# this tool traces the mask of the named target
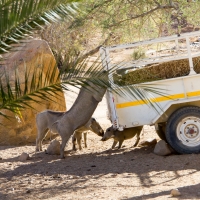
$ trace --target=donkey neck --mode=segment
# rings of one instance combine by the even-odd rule
[[[68,114],[72,117],[70,118],[75,120],[76,128],[77,128],[86,124],[89,120],[93,114],[98,105],[99,102],[93,97],[91,93],[85,90],[80,90],[79,94],[77,98],[72,106],[68,112]]]

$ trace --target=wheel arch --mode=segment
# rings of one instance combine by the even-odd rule
[[[169,118],[173,113],[179,109],[183,108],[184,107],[191,106],[195,106],[200,107],[200,100],[196,101],[187,102],[179,103],[175,103],[170,105],[166,110],[166,112],[165,110],[161,116],[160,114],[160,117],[156,120],[155,124],[158,124],[167,122]]]
[[[166,124],[171,115],[178,110],[185,107],[189,106],[193,106],[200,107],[200,101],[193,101],[191,102],[178,103],[171,104],[168,108],[158,119],[155,124],[156,134],[157,132],[157,134],[160,138],[161,139],[166,141],[166,137],[165,135],[166,129],[165,131],[166,127]]]

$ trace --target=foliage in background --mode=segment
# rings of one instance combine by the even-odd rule
[[[83,55],[87,53],[91,55],[98,52],[98,47],[101,45],[113,45],[121,43],[126,43],[169,35],[175,34],[187,31],[188,28],[189,31],[196,30],[195,27],[198,27],[200,23],[200,15],[198,11],[200,8],[200,1],[192,2],[188,2],[185,0],[178,0],[174,1],[170,0],[135,0],[131,1],[125,0],[84,0],[79,5],[80,11],[76,16],[74,21],[64,21],[58,24],[54,24],[44,29],[40,35],[43,39],[47,40],[60,63],[60,67],[62,67],[62,63],[65,57],[70,54],[77,55]],[[95,47],[97,51],[92,51]]]
[[[132,55],[132,59],[134,60],[138,60],[146,57],[144,50],[141,48],[134,50]]]
[[[188,2],[184,0],[175,0],[177,1],[169,0],[135,0],[131,1],[123,0],[99,0],[95,1],[91,0],[88,0],[86,8],[88,9],[86,13],[90,13],[85,17],[78,19],[74,26],[81,24],[80,21],[83,23],[88,20],[96,22],[96,25],[106,31],[107,30],[111,31],[117,35],[121,36],[120,43],[146,39],[158,37],[164,34],[168,34],[169,35],[177,33],[180,31],[181,26],[186,26],[182,23],[183,19],[195,26],[199,26],[200,22],[199,14],[198,10],[200,9],[200,1]],[[165,29],[166,33],[163,33]]]

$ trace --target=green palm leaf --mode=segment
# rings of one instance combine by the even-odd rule
[[[32,34],[34,29],[41,29],[46,24],[50,24],[54,22],[58,22],[60,20],[68,18],[69,19],[73,18],[75,14],[77,14],[78,9],[78,5],[79,4],[75,3],[81,0],[73,0],[75,1],[67,0],[0,0],[0,53],[7,52],[11,48],[11,44],[15,43],[19,43],[19,40],[24,38]]]

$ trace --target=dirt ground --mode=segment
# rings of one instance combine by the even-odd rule
[[[112,143],[112,139],[105,142],[100,141],[101,138],[93,133],[88,133],[88,148],[83,148],[83,150],[75,152],[71,150],[72,146],[70,140],[65,150],[66,159],[61,159],[56,155],[48,155],[43,152],[35,153],[35,144],[20,147],[8,146],[0,146],[0,156],[3,160],[0,160],[0,200],[35,200],[39,199],[62,200],[79,200],[94,199],[119,200],[154,199],[160,200],[165,199],[200,199],[200,156],[196,154],[186,155],[179,155],[175,154],[168,156],[158,156],[153,153],[154,147],[132,147],[135,139],[127,140],[123,143],[123,148],[119,150],[110,150]],[[99,105],[93,116],[98,120],[104,129],[110,126],[110,122],[106,119],[106,107],[105,98]],[[140,142],[150,138],[154,138],[159,139],[155,132],[154,127],[145,126],[142,132]],[[24,152],[29,153],[30,159],[23,162],[19,161],[19,156]],[[173,188],[178,188],[181,193],[180,197],[171,197],[170,192]],[[50,142],[47,140],[44,144],[43,149],[47,148]],[[69,94],[67,102],[70,103],[70,96]]]

